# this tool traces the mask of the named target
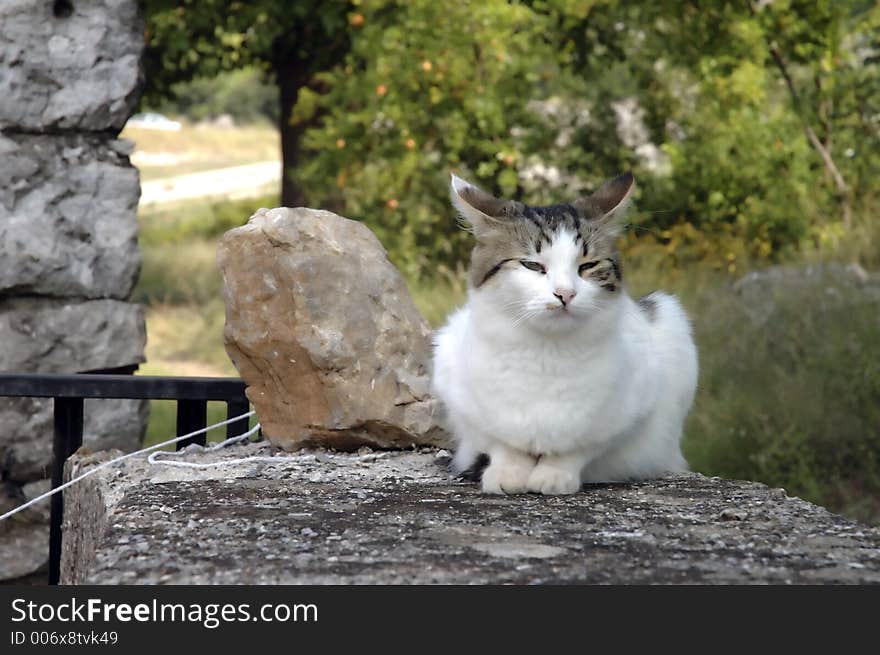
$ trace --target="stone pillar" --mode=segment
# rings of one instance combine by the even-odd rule
[[[1,0],[0,5],[0,371],[66,373],[95,371],[134,365],[144,361],[145,329],[142,307],[128,301],[140,268],[136,211],[140,191],[138,172],[129,162],[130,143],[115,138],[136,106],[142,85],[143,23],[135,0]],[[0,399],[0,513],[48,488],[52,453],[52,400]],[[40,569],[47,560],[48,504],[0,524],[0,580],[20,578]],[[141,442],[148,414],[146,401],[86,401],[85,442],[91,449],[114,447],[132,450]]]

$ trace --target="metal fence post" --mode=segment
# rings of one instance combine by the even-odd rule
[[[131,375],[138,365],[91,371],[86,374],[44,374],[0,372],[0,397],[54,398],[54,428],[52,478],[52,489],[62,485],[65,461],[83,444],[83,398],[165,399],[177,401],[177,436],[207,427],[207,400],[227,402],[227,417],[233,417],[249,411],[249,403],[245,394],[246,386],[242,380],[234,378],[205,378]],[[51,497],[50,527],[49,582],[56,585],[60,579],[63,514],[63,493],[58,493]],[[249,419],[242,419],[229,426],[226,433],[235,437],[247,430]],[[206,435],[202,434],[180,443],[179,448],[191,443],[206,444]]]
[[[188,433],[207,427],[207,401],[203,400],[193,400],[183,399],[177,401],[177,436],[181,436]],[[203,433],[177,443],[177,449],[179,450],[191,444],[195,443],[204,446],[207,442],[207,435]]]
[[[83,398],[54,398],[54,429],[52,479],[52,489],[56,488],[63,483],[64,465],[68,458],[82,445],[83,433]],[[51,497],[50,516],[49,584],[58,584],[60,577],[60,565],[62,541],[63,501],[63,491]]]
[[[235,417],[248,412],[250,408],[248,398],[244,397],[240,399],[227,401],[227,419]],[[248,430],[249,422],[249,418],[244,418],[227,425],[227,430],[226,439],[231,438],[242,434]]]

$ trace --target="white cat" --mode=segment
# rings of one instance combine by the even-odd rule
[[[657,291],[635,302],[624,290],[615,241],[621,230],[621,216],[635,184],[629,172],[604,184],[596,193],[571,203],[538,208],[495,198],[454,175],[451,181],[451,201],[476,239],[471,264],[468,300],[436,334],[433,387],[447,409],[449,426],[458,444],[452,465],[461,473],[490,459],[482,475],[482,491],[489,493],[571,494],[583,483],[640,479],[688,469],[679,446],[683,422],[692,403],[697,380],[697,354],[687,316],[676,298]]]

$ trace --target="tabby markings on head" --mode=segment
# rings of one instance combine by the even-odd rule
[[[491,280],[508,265],[532,258],[552,245],[563,234],[571,235],[580,255],[576,263],[580,277],[594,280],[600,288],[613,293],[620,288],[622,274],[615,242],[621,228],[618,218],[629,197],[634,182],[631,174],[627,173],[607,182],[595,193],[572,202],[545,206],[530,206],[523,203],[494,197],[453,175],[451,185],[451,197],[464,222],[477,237],[471,263],[471,283],[477,289]]]

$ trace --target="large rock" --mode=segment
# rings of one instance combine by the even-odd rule
[[[99,584],[368,584],[410,583],[493,584],[513,583],[712,584],[745,583],[880,583],[880,530],[853,522],[761,484],[685,474],[634,484],[592,485],[572,496],[486,496],[475,485],[452,478],[446,467],[447,456],[430,450],[370,452],[366,449],[356,454],[301,450],[277,462],[240,462],[201,470],[149,464],[136,457],[95,473],[66,491],[61,582]],[[194,464],[272,453],[264,442],[203,454],[178,454]],[[68,462],[68,475],[78,474],[112,454],[77,454]]]
[[[880,273],[866,271],[857,264],[828,263],[805,266],[776,266],[748,273],[734,283],[733,289],[741,300],[741,309],[756,326],[762,326],[772,320],[779,320],[775,315],[780,302],[790,304],[797,302],[808,304],[812,312],[845,312],[847,308],[854,305],[875,304],[880,306]]]
[[[362,444],[385,447],[443,443],[447,437],[437,423],[438,402],[429,395],[430,329],[413,304],[401,275],[388,260],[386,252],[367,226],[322,210],[277,208],[259,210],[246,225],[228,232],[221,241],[218,257],[225,284],[227,352],[248,386],[247,394],[256,408],[264,433],[271,442],[288,450],[314,442],[345,449]]]
[[[140,191],[138,174],[127,159],[127,142],[75,135],[0,135],[0,250],[0,296],[34,294],[59,297],[110,298],[126,299],[129,295],[138,275],[141,259],[137,244],[138,225],[136,211]]]
[[[136,0],[71,0],[67,1],[2,0],[0,7],[0,130],[10,129],[35,132],[74,129],[89,131],[120,130],[136,105],[143,79],[140,58],[144,45],[144,24],[140,17]]]

